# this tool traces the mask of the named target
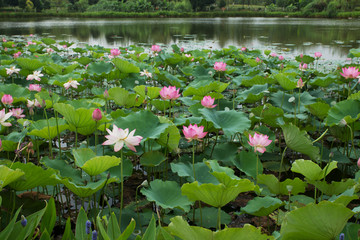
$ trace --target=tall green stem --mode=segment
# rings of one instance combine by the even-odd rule
[[[44,112],[47,123],[48,128],[49,144],[49,151],[51,160],[53,158],[52,149],[52,142],[50,136],[50,127],[49,122],[46,111],[45,106],[44,108]]]
[[[284,149],[282,156],[280,165],[278,179],[280,185],[281,174],[283,162],[286,150],[287,150],[287,145]]]
[[[123,150],[121,150],[121,157],[120,168],[121,174],[120,172],[121,190],[121,194],[120,205],[119,222],[119,226],[121,229],[121,220],[123,204],[123,195],[124,191],[123,178]]]
[[[97,129],[97,125],[98,121],[95,121],[95,152],[97,156],[97,148],[98,140]]]
[[[218,212],[217,221],[218,225],[217,223],[218,227],[219,232],[221,229],[221,207],[218,207]]]
[[[195,141],[193,142],[192,151],[192,159],[193,171],[194,179],[196,182],[195,164],[194,166],[195,162]]]

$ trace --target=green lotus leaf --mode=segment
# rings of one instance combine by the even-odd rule
[[[35,94],[35,98],[37,99],[39,103],[43,103],[41,102],[45,101],[46,107],[47,109],[52,108],[54,103],[58,102],[60,100],[60,96],[59,95],[55,93],[51,93],[51,97],[49,93],[50,92],[45,91],[41,91],[41,92]]]
[[[10,187],[18,191],[22,191],[30,189],[41,186],[51,185],[55,185],[59,182],[55,177],[55,170],[51,169],[46,170],[41,167],[37,166],[32,163],[28,163],[26,164],[18,162],[16,162],[11,165],[11,169],[18,169],[24,172],[24,176],[20,179],[10,184]]]
[[[218,225],[217,226],[217,221],[218,209],[211,207],[202,207],[201,212],[198,207],[195,211],[195,221],[196,225],[200,226],[200,225],[207,228],[213,228],[215,229]],[[221,224],[226,224],[226,225],[230,224],[231,220],[231,215],[230,215],[224,211],[221,210]],[[200,213],[201,213],[202,219],[200,217]]]
[[[181,188],[182,194],[187,196],[190,200],[194,201],[199,200],[204,202],[214,207],[221,207],[225,205],[236,198],[240,192],[244,192],[251,191],[255,189],[254,184],[250,180],[246,179],[232,179],[223,172],[221,173],[214,172],[212,173],[217,179],[221,183],[217,185],[213,184],[203,184],[201,185],[196,181],[192,183],[188,183],[184,184]]]
[[[181,137],[179,130],[168,118],[163,117],[159,117],[160,123],[168,123],[171,125],[167,128],[166,128],[165,132],[162,133],[157,141],[160,145],[167,147],[171,150],[178,148]]]
[[[95,176],[109,169],[110,168],[117,166],[120,164],[121,159],[114,156],[99,156],[92,158],[85,162],[83,166],[81,168],[88,174],[92,176]]]
[[[251,112],[260,120],[255,119],[255,121],[260,121],[272,127],[279,127],[279,123],[278,123],[277,119],[284,116],[284,112],[282,109],[282,108],[275,107],[270,104],[265,104],[251,109]],[[250,119],[253,120],[253,119],[254,118]]]
[[[205,183],[209,183],[218,184],[219,182],[210,172],[210,170],[208,166],[203,162],[199,162],[194,164],[195,170],[196,180],[201,184]],[[171,163],[171,169],[173,172],[178,174],[178,176],[183,177],[187,177],[188,182],[192,182],[195,181],[193,171],[193,167],[191,163],[189,162],[180,162],[178,163]]]
[[[83,57],[85,56],[81,57],[77,59],[76,60],[76,61],[84,66],[85,66],[92,62],[91,58],[87,57]]]
[[[289,125],[283,125],[282,128],[286,144],[288,147],[295,151],[308,155],[311,159],[316,160],[320,159],[319,153],[319,149],[313,145],[306,132],[307,131],[301,131],[298,127],[291,124],[287,124]]]
[[[242,133],[246,130],[250,128],[251,124],[251,121],[246,117],[245,113],[241,112],[238,112],[234,110],[226,111],[213,111],[213,109],[209,109],[205,108],[203,109],[199,109],[199,111],[203,116],[206,120],[213,123],[215,128],[224,130],[225,135],[229,136],[233,135],[237,133]]]
[[[194,81],[189,84],[184,90],[183,94],[182,94],[184,97],[193,95],[203,97],[207,95],[211,92],[216,92],[220,93],[224,91],[230,83],[223,83],[219,81],[205,80],[201,80],[199,81]]]
[[[111,178],[107,179],[105,178],[100,180],[96,182],[90,182],[85,185],[80,185],[73,182],[68,178],[63,178],[65,179],[61,179],[61,183],[65,185],[69,190],[78,196],[82,198],[85,198],[91,196],[101,189],[106,185],[104,184],[109,184],[117,180],[115,178]]]
[[[303,55],[302,57],[298,56],[295,57],[296,61],[308,64],[313,62],[315,59],[315,58],[308,55]]]
[[[123,88],[115,87],[117,88],[113,88],[109,89],[108,94],[109,92],[110,99],[114,100],[114,102],[120,106],[123,106],[129,108],[135,106],[139,106],[143,103],[144,99],[144,97],[138,97],[138,95],[130,92]]]
[[[345,120],[347,124],[353,123],[354,122],[360,118],[360,114],[358,110],[359,108],[360,110],[360,101],[356,100],[347,100],[339,102],[337,104],[330,109],[327,116],[325,120],[327,126],[332,126],[337,125],[343,121],[341,120]]]
[[[191,226],[181,216],[177,216],[171,219],[170,218],[171,222],[167,228],[167,230],[172,234],[184,240],[192,239],[193,240],[205,240],[203,239],[211,240],[209,239],[216,240],[222,240],[226,239],[239,240],[249,239],[254,240],[273,240],[276,238],[262,234],[261,229],[248,224],[245,224],[243,228],[226,228],[222,230],[216,232],[212,232],[211,230],[201,227]]]
[[[263,84],[265,85],[254,85],[249,89],[244,91],[240,91],[236,98],[236,100],[237,100],[244,103],[253,103],[258,101],[263,98],[265,90],[266,92],[268,88],[268,84]]]
[[[356,100],[360,100],[360,91],[357,92],[352,94],[347,98],[349,99]]]
[[[219,165],[218,161],[214,160],[204,160],[204,162],[212,171],[212,175],[213,175],[221,182],[228,181],[226,180],[219,180],[224,178],[218,174],[220,173],[224,173],[227,175],[223,175],[227,178],[234,179],[241,179],[235,175],[235,171],[232,169],[228,167],[223,167]]]
[[[352,217],[354,213],[343,205],[326,201],[322,201],[317,205],[313,203],[301,208],[299,208],[288,213],[285,217],[280,231],[282,240],[302,240],[306,239],[311,240],[323,240],[336,239],[344,228],[348,220]]]
[[[263,166],[261,162],[257,157],[257,155],[253,152],[251,152],[241,151],[236,157],[233,162],[236,167],[247,175],[252,177],[255,179],[257,174],[256,165],[257,160],[258,162],[258,174],[261,174],[263,171]]]
[[[230,142],[226,142],[228,143],[224,143],[216,144],[214,149],[213,150],[212,156],[211,158],[222,162],[225,164],[230,164],[235,160],[237,153],[238,149],[238,145],[234,143]],[[211,152],[211,148],[207,148],[205,151],[210,157]]]
[[[65,75],[69,76],[68,74],[73,72],[79,65],[80,64],[74,64],[67,66],[57,64],[53,63],[51,63],[44,67],[44,70],[49,74],[53,75],[57,74],[61,75]]]
[[[302,174],[303,175],[308,179],[312,181],[320,180],[327,176],[333,169],[337,168],[337,162],[333,161],[329,163],[322,169],[321,169],[319,165],[314,162],[310,160],[299,159],[294,161],[292,165],[291,171]]]
[[[150,99],[154,99],[159,97],[160,96],[160,92],[161,88],[157,87],[147,87],[147,95]]]
[[[67,73],[69,74],[61,75],[57,74],[52,77],[48,80],[48,84],[52,85],[56,85],[60,87],[63,87],[64,84],[70,80],[74,80],[78,81],[78,82],[82,80],[82,78],[80,74],[72,73]]]
[[[327,87],[331,84],[336,82],[336,79],[337,81],[339,77],[336,75],[332,74],[328,74],[328,75],[321,77],[322,76],[314,77],[316,78],[310,80],[309,83],[310,85],[314,86]]]
[[[329,112],[330,107],[327,103],[321,102],[318,102],[305,106],[310,112],[312,114],[315,116],[316,116],[322,120],[328,115],[328,110]]]
[[[248,76],[241,79],[241,82],[239,82],[238,83],[245,87],[251,87],[255,85],[273,84],[277,82],[276,81],[275,79],[271,77],[267,77],[259,75],[255,75],[257,76]]]
[[[45,119],[36,121],[31,124],[31,130],[28,134],[28,135],[37,136],[45,139],[50,140],[56,137],[59,130],[59,134],[63,131],[67,129],[69,129],[69,127],[66,123],[66,121],[62,119],[58,119],[58,126],[55,118],[51,118],[47,120]]]
[[[245,61],[243,62],[247,64],[251,67],[255,67],[261,63],[258,62],[254,59],[248,58],[246,58],[242,61]]]
[[[356,183],[354,179],[348,179],[338,182],[333,181],[330,183],[329,183],[322,181],[312,181],[311,184],[312,184],[316,187],[323,193],[329,196],[336,195],[338,195],[344,192],[350,188],[354,187]]]
[[[292,90],[296,88],[297,88],[297,80],[295,78],[294,74],[284,73],[280,73],[274,76],[277,81],[281,86],[283,89],[288,90]]]
[[[77,183],[81,183],[82,181],[81,175],[81,171],[78,169],[72,167],[69,163],[64,160],[58,158],[52,159],[48,157],[44,157],[41,159],[41,163],[43,164],[47,167],[53,169],[57,171],[57,176],[61,178],[68,178],[73,182]]]
[[[126,177],[131,177],[133,172],[133,168],[134,168],[132,161],[130,159],[124,158],[122,163],[123,165],[123,178]],[[121,166],[119,165],[114,167],[113,167],[109,169],[109,172],[112,177],[114,177],[118,178],[117,182],[120,182],[121,176]]]
[[[154,99],[150,101],[151,105],[153,105],[156,109],[160,111],[164,111],[170,108],[171,106],[171,102],[169,101],[164,100],[160,99]]]
[[[141,165],[149,167],[153,167],[157,166],[162,163],[162,162],[166,160],[166,158],[164,154],[162,152],[158,151],[150,151],[145,153],[141,156],[140,163]]]
[[[269,189],[271,193],[278,195],[280,194],[283,195],[288,195],[287,185],[292,187],[291,193],[292,195],[296,195],[300,193],[304,193],[306,189],[307,185],[308,184],[304,182],[298,178],[292,179],[287,179],[284,181],[279,183],[278,179],[273,175],[266,174],[260,174],[262,175],[258,175],[257,182],[258,180],[258,184],[262,184],[266,185]]]
[[[288,112],[293,113],[295,110],[295,106],[297,115],[299,112],[302,113],[306,111],[306,110],[305,106],[314,103],[316,98],[312,96],[306,91],[301,93],[300,96],[300,112],[299,109],[298,105],[299,99],[299,95],[297,94],[291,94],[285,93],[281,91],[277,91],[276,93],[271,94],[271,98],[270,98],[273,103],[274,106],[281,108],[285,111]],[[289,101],[290,97],[291,98],[294,97],[294,101],[290,102]]]
[[[114,58],[112,61],[115,65],[120,71],[120,72],[125,73],[139,73],[140,71],[139,67],[138,67],[131,63],[125,60],[118,58]]]
[[[6,94],[10,94],[13,98],[13,104],[20,102],[26,102],[30,97],[30,91],[26,88],[20,86],[16,84],[1,84],[0,87],[0,93]]]
[[[119,128],[125,129],[128,128],[131,130],[136,129],[135,135],[139,135],[143,137],[142,141],[146,141],[148,139],[157,139],[160,137],[161,133],[165,132],[169,125],[168,123],[161,123],[156,115],[149,111],[141,110],[143,111],[134,112],[125,117],[119,117],[114,120],[114,124]]]
[[[92,158],[96,157],[96,153],[92,150],[89,148],[81,148],[79,149],[73,149],[72,153],[75,159],[75,164],[79,167],[81,168],[86,162]]]
[[[339,196],[333,195],[330,199],[329,197],[328,201],[341,204],[345,206],[347,206],[351,201],[359,198],[355,193],[355,188],[351,188],[338,195]]]
[[[110,73],[110,72],[113,68],[113,64],[112,64],[108,62],[100,61],[102,62],[94,62],[89,64],[87,68],[87,73],[89,73],[91,75],[99,75],[106,74]]]
[[[4,165],[0,165],[0,191],[6,186],[11,183],[17,180],[22,176],[25,174],[22,170],[18,169],[13,170],[8,167]]]
[[[77,132],[83,135],[88,135],[92,134],[95,130],[96,122],[92,119],[92,114],[95,108],[85,109],[86,108],[81,108],[75,109],[72,105],[68,104],[61,103],[57,103],[55,104],[54,105],[54,109],[64,116],[65,120],[69,123],[70,130],[73,131],[77,130]],[[104,118],[98,122],[98,126],[103,122],[107,120]]]
[[[17,57],[16,62],[20,67],[21,69],[25,69],[30,71],[34,71],[45,65],[42,61],[41,63],[38,59],[20,58],[18,58]]]
[[[266,197],[256,197],[248,202],[246,206],[242,208],[241,207],[241,211],[251,215],[258,216],[266,216],[273,212],[275,210],[279,208],[281,206],[286,204],[279,199],[268,196],[264,196]]]
[[[178,88],[182,87],[184,84],[182,80],[180,80],[178,76],[168,73],[170,72],[164,71],[162,71],[157,75],[158,79],[158,80],[163,81],[169,85],[174,86],[176,86]]]
[[[177,182],[171,181],[162,181],[157,179],[149,183],[151,184],[149,189],[143,188],[141,189],[141,193],[145,195],[149,201],[154,201],[158,205],[164,208],[168,208],[172,209],[175,208],[179,208],[187,212],[190,210],[190,205],[192,204],[187,197],[181,194],[181,190]]]

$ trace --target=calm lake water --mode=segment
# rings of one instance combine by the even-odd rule
[[[284,55],[293,55],[302,53],[311,55],[317,51],[321,52],[325,58],[335,60],[345,60],[350,48],[360,48],[360,20],[356,19],[348,20],[281,18],[196,18],[134,19],[107,19],[103,20],[95,19],[59,19],[55,18],[43,20],[0,20],[0,35],[21,35],[34,34],[42,36],[48,36],[60,39],[74,41],[81,46],[86,44],[103,46],[111,48],[120,46],[125,47],[135,43],[147,46],[152,44],[169,45],[176,43],[187,50],[197,48],[221,48],[230,46],[245,47],[252,49],[270,49]]]

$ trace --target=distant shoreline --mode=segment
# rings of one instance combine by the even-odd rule
[[[275,12],[253,11],[222,11],[200,12],[191,12],[181,13],[173,11],[158,11],[154,12],[146,12],[142,13],[132,12],[95,12],[73,13],[47,13],[25,12],[0,12],[0,19],[9,18],[13,19],[16,18],[42,18],[61,17],[84,18],[194,18],[199,17],[203,18],[206,17],[210,18],[217,17],[273,17],[312,18],[329,18],[325,12],[319,13],[315,13],[307,15],[301,12]],[[335,18],[339,19],[356,18],[360,18],[360,11],[352,12],[339,12]]]

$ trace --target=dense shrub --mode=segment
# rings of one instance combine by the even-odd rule
[[[87,11],[90,12],[108,11],[121,11],[120,3],[118,1],[114,0],[100,0],[99,2],[87,8]]]

